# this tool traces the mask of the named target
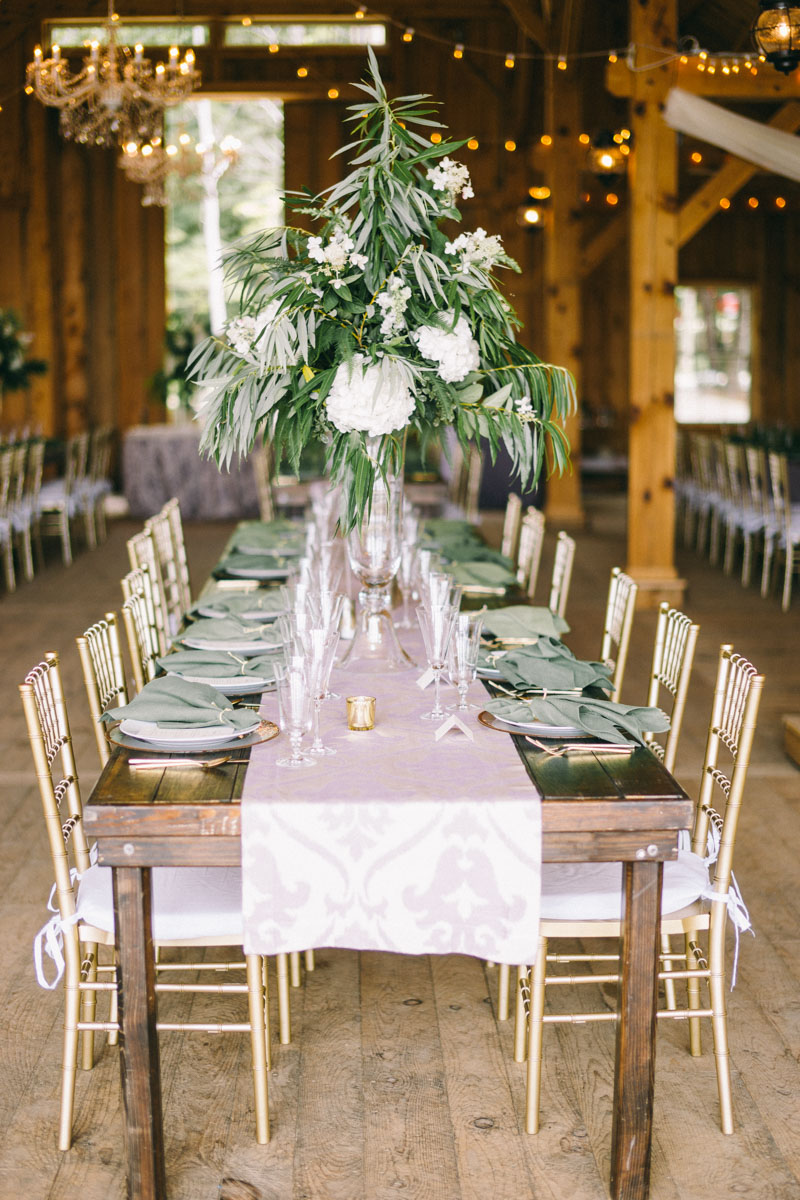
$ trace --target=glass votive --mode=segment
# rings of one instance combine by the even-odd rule
[[[366,731],[374,728],[375,720],[375,697],[365,696],[346,697],[348,729],[355,731]]]

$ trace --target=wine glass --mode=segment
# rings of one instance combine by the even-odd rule
[[[422,719],[431,720],[442,720],[445,714],[440,702],[440,677],[447,660],[447,653],[457,611],[450,605],[446,603],[427,607],[421,605],[415,608],[423,637],[428,663],[434,675],[434,706],[431,711],[422,715]]]
[[[290,757],[282,757],[276,760],[276,765],[281,767],[296,768],[312,765],[315,760],[310,755],[302,753],[300,747],[304,733],[308,731],[311,721],[311,695],[305,670],[293,659],[292,664],[283,672],[277,682],[281,717],[288,729],[291,752]]]
[[[483,620],[483,613],[459,613],[456,616],[449,647],[449,666],[450,680],[458,688],[459,700],[457,707],[463,713],[471,707],[466,698],[468,689],[476,676],[479,649]]]

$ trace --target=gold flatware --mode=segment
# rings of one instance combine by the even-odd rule
[[[250,761],[246,758],[233,758],[230,754],[210,759],[181,758],[161,759],[142,759],[132,758],[128,759],[128,766],[135,770],[162,769],[173,767],[197,767],[207,771],[228,763],[242,764]]]
[[[637,747],[629,743],[590,743],[586,742],[562,744],[556,749],[552,749],[539,740],[529,735],[524,735],[524,739],[536,748],[551,757],[561,757],[571,753],[585,752],[600,753],[611,753],[617,755],[632,754]]]

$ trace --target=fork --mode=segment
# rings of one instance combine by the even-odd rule
[[[241,764],[249,762],[249,758],[233,758],[230,754],[210,759],[178,758],[163,759],[147,758],[128,758],[128,766],[134,770],[163,769],[171,767],[198,767],[204,770],[210,770],[227,763]]]

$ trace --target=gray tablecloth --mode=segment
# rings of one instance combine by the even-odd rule
[[[155,514],[173,495],[179,498],[183,518],[206,520],[257,517],[259,513],[256,487],[251,465],[246,462],[240,466],[234,464],[229,472],[220,472],[214,463],[199,454],[200,431],[196,425],[154,425],[134,427],[124,434],[122,448],[123,488],[132,516],[145,517]]]

